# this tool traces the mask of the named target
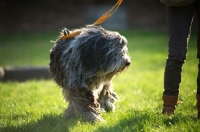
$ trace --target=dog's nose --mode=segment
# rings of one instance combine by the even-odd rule
[[[125,65],[128,66],[132,63],[128,61],[126,61]]]

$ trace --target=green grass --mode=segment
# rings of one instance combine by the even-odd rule
[[[195,103],[197,67],[198,61],[196,58],[196,43],[195,34],[193,32],[190,40],[187,60],[183,68],[181,88],[180,89],[180,99],[184,102],[176,108],[176,113],[173,120],[161,115],[162,106],[162,102],[161,98],[163,90],[163,73],[165,64],[165,60],[167,56],[167,46],[168,38],[166,33],[161,31],[120,31],[128,40],[129,53],[132,59],[132,63],[129,69],[113,79],[115,90],[118,94],[121,100],[121,102],[116,103],[116,113],[103,113],[102,116],[108,122],[104,123],[91,124],[83,122],[78,118],[67,120],[62,116],[67,105],[62,97],[61,89],[51,80],[32,80],[24,82],[0,82],[0,132],[67,132],[65,131],[76,132],[129,132],[139,131],[152,132],[158,131],[161,132],[193,131],[195,132],[200,130],[199,122],[194,119],[197,113]],[[57,31],[54,33],[43,33],[0,35],[0,66],[42,65],[48,65],[49,57],[49,50],[53,45],[49,40],[55,40],[58,35]]]

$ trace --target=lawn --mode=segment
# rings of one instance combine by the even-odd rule
[[[67,105],[62,96],[61,89],[51,80],[31,80],[24,82],[0,82],[0,132],[78,132],[135,132],[140,131],[149,132],[153,132],[157,131],[162,132],[169,132],[186,131],[195,132],[200,130],[200,121],[195,120],[196,115],[197,113],[195,103],[197,67],[198,61],[196,58],[196,33],[192,32],[191,38],[189,43],[188,56],[187,60],[183,68],[181,88],[180,89],[180,99],[183,103],[177,106],[176,112],[174,118],[170,119],[168,117],[161,115],[162,106],[162,102],[161,98],[163,90],[163,73],[165,64],[165,60],[167,56],[167,44],[168,40],[167,33],[163,31],[133,31],[129,30],[119,32],[126,37],[129,43],[128,46],[132,62],[130,68],[113,79],[115,90],[118,94],[121,100],[121,102],[116,103],[116,113],[102,113],[103,118],[106,120],[106,123],[99,123],[93,124],[82,122],[78,117],[70,120],[66,120],[63,115],[65,109]],[[41,33],[34,33],[6,34],[0,36],[0,66],[13,66],[36,65],[40,65],[44,66],[48,65],[49,59],[49,53],[50,49],[54,44],[49,42],[56,39],[59,31],[56,31],[52,33],[47,32]]]

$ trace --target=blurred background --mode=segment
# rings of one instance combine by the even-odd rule
[[[78,28],[87,24],[92,24],[98,18],[112,7],[118,0],[19,0],[15,1],[11,0],[0,0],[0,33],[11,32],[23,32],[46,31],[52,31],[59,30],[64,27],[71,29]],[[124,0],[120,7],[113,15],[112,17],[105,22],[102,26],[109,29],[157,29],[161,30],[167,28],[165,14],[165,5],[161,4],[159,0]]]
[[[59,36],[59,32],[65,27],[71,30],[75,28],[80,28],[93,23],[116,4],[117,0],[16,0],[18,1],[10,0],[0,0],[0,67],[11,66],[24,66],[28,65],[32,66],[37,65],[47,66],[49,62],[49,50],[53,47],[53,43],[50,43],[50,40],[55,40]],[[165,5],[158,0],[123,0],[122,4],[112,16],[100,25],[109,30],[116,30],[126,36],[130,43],[137,43],[133,45],[128,46],[137,51],[137,47],[143,54],[145,48],[149,50],[148,46],[151,42],[154,44],[167,44],[168,40],[167,31],[167,25],[165,11]],[[145,36],[150,36],[146,43],[144,40]],[[196,29],[196,20],[193,24],[193,29]],[[148,44],[141,49],[142,43]],[[162,31],[165,40],[160,35]],[[155,42],[160,39],[165,42]],[[135,36],[134,40],[131,39]],[[155,46],[151,47],[155,49]]]

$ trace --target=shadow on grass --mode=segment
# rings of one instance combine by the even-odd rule
[[[121,118],[118,122],[112,125],[112,124],[100,126],[93,132],[119,132],[126,131],[130,132],[145,131],[154,130],[162,130],[166,128],[170,128],[181,123],[182,124],[187,123],[185,122],[191,121],[198,122],[192,117],[184,116],[180,114],[179,114],[172,119],[170,119],[167,117],[163,116],[160,112],[158,113],[150,111],[138,111],[130,110],[125,112],[126,116]],[[43,118],[42,118],[37,121],[22,125],[18,127],[12,126],[5,127],[0,129],[1,132],[72,132],[69,130],[71,130],[75,127],[81,127],[80,122],[80,118],[73,118],[69,120],[65,120],[67,119],[62,114],[60,115],[44,115]],[[83,129],[79,128],[76,130],[81,130]],[[90,130],[86,130],[88,131],[90,132]]]
[[[43,118],[42,118],[37,121],[22,125],[17,127],[13,126],[11,126],[5,127],[0,129],[1,132],[68,132],[70,131],[70,127],[77,125],[78,119],[73,118],[75,119],[66,120],[66,119],[62,114],[60,115],[44,115]]]
[[[125,112],[126,114],[127,112],[129,116],[127,117],[122,117],[122,119],[114,125],[111,127],[102,126],[97,130],[94,132],[115,132],[130,131],[130,132],[143,131],[143,127],[144,128],[146,124],[145,123],[150,121],[151,119],[152,121],[150,113],[145,113],[142,111],[137,111],[130,110]]]
[[[95,132],[120,132],[125,131],[129,132],[148,131],[161,131],[172,127],[181,124],[179,123],[183,124],[188,122],[192,122],[197,123],[197,119],[191,116],[178,115],[171,119],[170,119],[166,116],[162,115],[161,112],[157,112],[141,111],[134,111],[130,110],[125,113],[132,113],[129,118],[124,118],[111,127],[102,126],[98,128]]]

